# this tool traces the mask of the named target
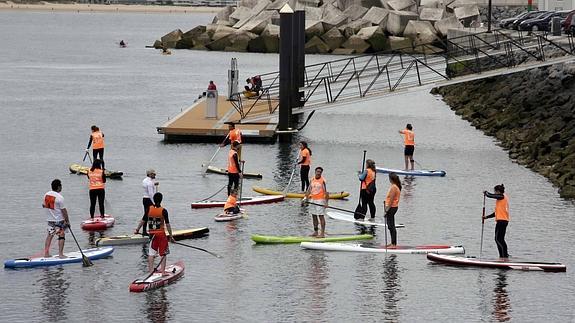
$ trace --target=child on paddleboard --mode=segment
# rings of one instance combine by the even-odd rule
[[[228,197],[226,202],[224,206],[224,213],[230,215],[235,214],[233,215],[240,213],[240,209],[238,205],[237,204],[237,196],[238,192],[237,189],[233,189]]]

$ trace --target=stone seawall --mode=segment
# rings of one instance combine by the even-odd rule
[[[567,198],[575,198],[575,62],[571,63],[558,64],[516,73],[433,89],[432,93],[442,95],[444,100],[457,114],[488,135],[496,137],[504,148],[509,151],[510,157],[519,163],[545,176],[558,187],[561,196]]]

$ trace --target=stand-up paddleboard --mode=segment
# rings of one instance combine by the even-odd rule
[[[333,243],[325,243],[301,242],[301,247],[305,249],[332,251],[364,252],[371,253],[382,253],[405,254],[425,254],[429,253],[442,254],[465,254],[465,249],[461,246],[437,245],[405,246],[385,247],[385,245],[380,245],[371,243],[355,244]]]
[[[226,169],[213,166],[209,165],[207,169],[207,172],[223,175],[228,175],[228,171]],[[258,173],[250,173],[244,172],[243,175],[244,178],[263,179],[263,175]]]
[[[286,197],[287,198],[299,198],[301,199],[305,197],[305,193],[301,193],[289,192],[284,194],[283,192],[273,190],[260,187],[256,186],[253,186],[252,189],[256,192],[267,195],[282,195]],[[342,192],[344,191],[340,192],[329,192],[329,198],[332,199],[342,199],[348,197],[350,194],[347,192]]]
[[[101,238],[96,240],[96,245],[99,246],[120,245],[137,244],[141,244],[149,242],[149,237],[138,234],[131,235],[124,235]],[[209,229],[205,227],[203,228],[198,228],[179,230],[174,230],[172,231],[174,239],[177,241],[185,239],[190,239],[199,238],[205,236],[209,234]]]
[[[256,235],[252,235],[251,238],[255,243],[260,244],[285,244],[307,242],[329,242],[344,241],[365,240],[372,239],[374,236],[367,234],[361,235],[340,235],[328,236],[324,238],[317,238],[309,236],[274,236]]]
[[[241,201],[241,205],[250,205],[271,203],[283,201],[285,197],[282,195],[262,195],[264,196],[246,197],[242,197]],[[195,202],[191,203],[191,209],[198,208],[202,208],[223,207],[227,201],[213,201],[207,200],[209,201],[205,201]]]
[[[115,222],[115,218],[107,214],[106,213],[104,218],[102,218],[98,215],[96,215],[92,218],[85,220],[81,222],[81,227],[83,230],[90,231],[100,231],[105,230],[113,226]]]
[[[334,211],[326,211],[327,215],[331,218],[337,220],[345,221],[368,226],[382,226],[387,227],[386,223],[382,223],[363,219],[355,219],[352,214],[348,214],[340,212]],[[403,224],[395,224],[396,229],[397,228],[403,228],[406,226]]]
[[[5,268],[24,268],[46,266],[59,265],[73,263],[80,263],[83,261],[82,254],[78,251],[63,253],[67,258],[60,258],[56,255],[51,257],[46,257],[20,258],[8,260],[4,263]],[[111,247],[105,247],[101,248],[96,248],[81,250],[87,258],[91,260],[95,260],[107,257],[113,253],[114,249]]]
[[[230,213],[221,213],[214,217],[214,220],[217,222],[224,222],[236,220],[241,218],[244,217],[246,211],[242,210],[240,212],[236,214]]]
[[[516,270],[533,271],[558,272],[566,272],[566,266],[560,263],[532,262],[528,261],[510,260],[504,261],[485,259],[481,259],[473,257],[463,257],[443,255],[428,254],[427,259],[438,263],[456,266],[468,266],[489,268],[512,269]]]
[[[69,167],[70,172],[74,174],[77,174],[82,175],[80,174],[86,175],[90,167],[81,165],[79,164],[71,164]],[[113,179],[122,179],[123,173],[124,172],[119,171],[107,170],[106,168],[105,172],[105,176],[108,178]]]
[[[398,175],[419,176],[438,176],[442,177],[446,175],[446,172],[442,170],[403,170],[386,168],[380,167],[376,167],[376,171],[379,173],[390,173],[392,172],[397,174]]]
[[[160,272],[153,273],[150,277],[149,273],[135,280],[130,284],[129,288],[130,292],[143,292],[155,289],[172,283],[177,280],[183,275],[185,267],[183,261],[179,260],[177,263],[167,266],[165,270],[165,274]]]

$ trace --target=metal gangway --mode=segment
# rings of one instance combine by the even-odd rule
[[[293,107],[293,113],[298,113],[371,99],[376,99],[386,95],[395,94],[470,81],[568,61],[575,60],[575,45],[572,35],[553,36],[544,32],[527,32],[503,30],[488,32],[470,33],[466,35],[436,42],[376,53],[344,58],[306,66],[304,76],[304,86],[299,89],[303,92],[302,107]],[[279,72],[261,74],[263,86],[262,90],[256,98],[246,99],[238,92],[232,98],[232,103],[242,118],[241,122],[255,122],[259,117],[250,114],[254,106],[266,103],[270,114],[277,113],[279,105]]]

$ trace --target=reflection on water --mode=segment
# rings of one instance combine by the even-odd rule
[[[95,247],[96,245],[96,240],[100,238],[104,238],[105,236],[104,232],[103,231],[99,232],[89,231],[88,234],[88,241],[89,245]],[[97,233],[97,237],[96,235]]]
[[[290,187],[296,188],[295,191],[299,191],[298,187],[300,187],[300,181],[298,181],[299,175],[296,163],[299,155],[298,142],[294,140],[292,143],[279,143],[277,151],[277,170],[274,174],[274,178],[278,189],[284,189],[288,182],[293,173],[292,181],[289,184]],[[297,185],[293,183],[298,183]]]
[[[52,322],[57,321],[64,321],[68,318],[66,313],[68,301],[67,300],[67,291],[70,284],[69,280],[64,277],[64,267],[55,267],[53,268],[47,268],[43,269],[43,275],[40,281],[42,288],[41,292],[42,296],[42,308],[48,320]]]
[[[384,275],[383,279],[385,288],[382,292],[384,300],[384,313],[385,321],[395,322],[399,320],[400,313],[398,305],[400,298],[399,294],[401,290],[399,273],[398,268],[397,255],[393,254],[391,255],[386,255],[383,266],[384,268]]]
[[[376,237],[376,233],[378,231],[376,230],[377,226],[373,225],[368,226],[360,224],[354,223],[355,227],[359,234],[369,234],[374,236],[375,237]]]
[[[415,186],[417,185],[416,182],[415,176],[405,176],[403,181],[402,186],[401,196],[404,201],[408,201],[412,197]]]
[[[158,323],[162,323],[166,322],[169,316],[168,314],[170,306],[166,296],[166,288],[159,288],[159,289],[152,291],[146,293],[146,311],[147,317],[151,322]]]
[[[306,310],[306,317],[311,318],[323,318],[327,316],[328,307],[327,305],[328,301],[327,288],[330,286],[327,280],[329,275],[329,269],[326,262],[326,255],[322,252],[311,252],[309,255],[309,260],[307,274],[305,277],[306,285],[310,287],[308,290],[312,294],[305,298],[312,300],[306,303],[308,307]]]
[[[497,273],[495,281],[495,286],[493,290],[494,293],[493,298],[493,304],[494,308],[492,313],[493,319],[499,322],[503,322],[511,320],[510,311],[511,313],[511,305],[510,301],[509,296],[506,289],[507,285],[507,273],[502,270]]]

